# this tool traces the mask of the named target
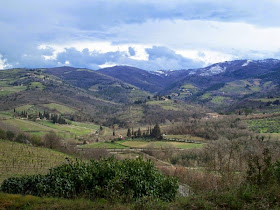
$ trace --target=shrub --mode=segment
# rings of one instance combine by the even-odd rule
[[[6,132],[2,129],[0,129],[0,139],[6,139],[7,137]]]
[[[43,138],[43,142],[45,146],[46,147],[52,149],[57,149],[61,148],[62,144],[61,138],[59,136],[58,137],[54,131],[50,131],[50,132],[44,135]]]
[[[40,136],[32,135],[30,139],[31,144],[35,146],[42,146],[42,144],[43,144]]]
[[[98,161],[92,160],[88,162],[78,162],[65,164],[59,167],[51,169],[47,175],[36,175],[17,178],[11,178],[4,180],[1,189],[3,192],[17,194],[30,194],[38,196],[49,196],[69,198],[81,197],[96,198],[116,199],[125,201],[134,200],[145,197],[157,198],[161,200],[168,201],[174,199],[178,188],[178,183],[177,179],[165,176],[156,169],[151,161],[146,162],[139,158],[135,160],[128,160],[120,161],[113,158],[109,158]]]
[[[13,140],[15,137],[15,133],[11,131],[7,131],[6,133],[8,141],[9,140]]]
[[[18,134],[15,140],[16,142],[23,143],[31,143],[29,142],[30,140],[30,136],[27,135],[23,133],[19,133],[21,134]]]

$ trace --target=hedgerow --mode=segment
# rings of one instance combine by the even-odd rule
[[[30,176],[9,178],[4,181],[1,186],[1,191],[8,193],[19,194],[29,194],[37,196],[45,196],[69,198],[85,197],[91,199],[100,198],[124,200],[135,200],[144,197],[149,197],[167,201],[173,200],[174,199],[178,189],[178,181],[174,178],[165,176],[155,168],[153,163],[139,158],[135,160],[125,160],[121,161],[113,158],[109,158],[98,161],[94,160],[87,162],[75,161],[77,162],[70,162],[59,167],[50,169],[49,173],[45,175],[34,175]]]

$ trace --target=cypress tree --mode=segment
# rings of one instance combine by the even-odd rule
[[[127,135],[127,137],[131,137],[131,132],[130,128],[128,128]]]
[[[161,139],[161,133],[160,128],[158,122],[154,127],[153,131],[152,132],[152,136],[159,140]]]
[[[139,127],[137,134],[137,137],[141,137],[141,131]]]

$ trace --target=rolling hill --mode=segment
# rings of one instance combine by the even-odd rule
[[[96,71],[88,69],[69,67],[26,69],[12,69],[0,71],[0,111],[5,111],[27,106],[25,111],[32,113],[48,111],[62,115],[68,119],[93,122],[110,126],[110,121],[114,124],[123,124],[137,122],[146,122],[161,116],[160,120],[170,119],[174,116],[180,116],[185,111],[195,109],[200,104],[215,111],[236,109],[250,107],[263,107],[267,104],[261,100],[270,97],[277,97],[279,90],[280,76],[279,78],[280,60],[267,59],[257,61],[241,60],[219,63],[203,68],[197,69],[166,71],[161,70],[152,72],[128,66],[118,66],[101,69]],[[157,96],[168,96],[171,100],[155,97]]]

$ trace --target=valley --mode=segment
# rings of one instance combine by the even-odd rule
[[[205,68],[197,69],[151,72],[128,66],[117,66],[96,70],[68,67],[25,69],[11,69],[0,71],[0,183],[10,183],[4,180],[21,179],[22,175],[48,177],[52,170],[60,170],[59,167],[78,167],[81,163],[88,167],[92,160],[99,160],[101,164],[112,164],[118,167],[126,161],[135,161],[128,164],[145,165],[136,161],[151,161],[156,170],[165,175],[175,177],[180,185],[192,190],[191,200],[203,196],[203,202],[213,205],[223,205],[217,201],[213,202],[213,196],[225,196],[223,193],[235,194],[238,187],[242,186],[244,179],[251,179],[248,175],[250,167],[257,167],[250,157],[261,160],[262,167],[266,168],[265,158],[269,158],[276,165],[279,157],[280,117],[279,95],[280,91],[279,80],[280,61],[268,59],[260,61],[251,61],[241,60],[216,64]],[[172,201],[164,204],[168,208],[172,205],[192,205],[190,200],[181,201],[176,198],[181,194],[176,194]],[[112,199],[101,194],[105,191],[94,192],[98,199]],[[234,198],[243,204],[248,202],[242,198]],[[205,189],[214,193],[208,196],[204,193]],[[6,199],[8,194],[0,194],[0,199]],[[30,194],[39,195],[36,190]],[[58,197],[68,198],[66,194]],[[89,194],[86,199],[92,199]],[[134,199],[125,197],[121,199]],[[250,172],[254,178],[254,172]]]

